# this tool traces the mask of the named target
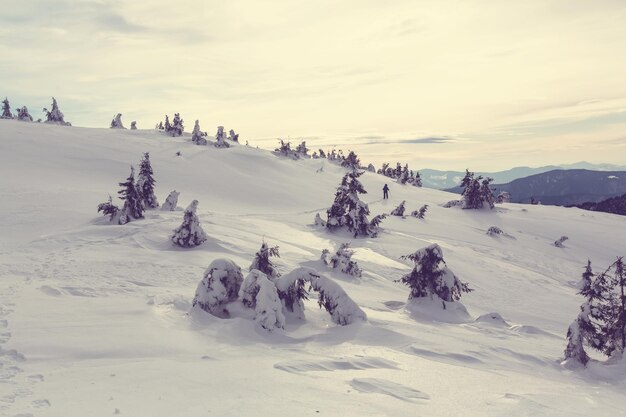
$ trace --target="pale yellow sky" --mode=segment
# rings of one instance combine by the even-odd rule
[[[212,134],[218,124],[233,128],[252,143],[271,147],[277,137],[308,138],[309,145],[353,147],[371,160],[402,158],[417,167],[490,170],[519,165],[542,165],[581,161],[626,163],[626,2],[622,0],[514,1],[383,1],[360,0],[328,1],[127,1],[31,0],[17,7],[4,7],[0,13],[0,95],[9,97],[14,107],[27,104],[35,115],[55,95],[68,119],[76,125],[106,127],[114,114],[121,111],[127,124],[136,119],[140,127],[150,128],[165,115],[180,112],[190,130],[196,118]]]

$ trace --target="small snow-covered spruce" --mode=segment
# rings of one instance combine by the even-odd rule
[[[65,122],[63,113],[59,109],[56,99],[52,96],[52,107],[49,112],[45,107],[43,110],[46,115],[46,123],[58,124],[60,125],[71,126],[70,122]]]
[[[306,142],[304,141],[303,141],[296,147],[295,152],[301,157],[306,158],[310,158],[309,153],[308,155],[309,150],[306,146]]]
[[[405,209],[405,205],[406,201],[402,201],[394,210],[392,210],[390,214],[393,216],[400,216],[400,217],[404,216]]]
[[[325,150],[319,149],[319,157],[322,158],[327,158],[327,156],[325,152],[323,151]]]
[[[603,353],[609,357],[622,358],[624,350],[626,346],[626,270],[622,257],[619,257],[602,275],[610,285],[610,291],[605,292],[601,318],[603,321],[602,331],[604,338],[603,349]],[[613,276],[607,277],[611,271]]]
[[[291,148],[291,145],[289,141],[286,142],[281,139],[279,139],[280,144],[278,148],[275,149],[274,153],[278,155],[289,157],[293,159],[299,159],[299,154]]]
[[[424,205],[418,210],[413,210],[415,211],[411,212],[411,216],[415,217],[419,219],[424,219],[428,208],[428,205]]]
[[[376,171],[376,169],[374,165],[370,163],[369,165],[368,163],[367,171],[370,172],[375,173]]]
[[[153,177],[153,169],[152,169],[149,157],[149,153],[145,152],[140,164],[140,168],[138,176],[137,184],[143,203],[146,208],[158,208],[159,204],[156,196],[154,192],[154,185],[156,182]]]
[[[506,203],[510,203],[511,199],[510,193],[505,191],[503,191],[499,193],[496,198],[496,203],[501,204]]]
[[[184,129],[184,122],[179,113],[175,113],[174,117],[171,124],[168,129],[169,120],[166,117],[166,124],[165,129],[167,133],[174,137],[182,136]]]
[[[493,192],[490,187],[490,184],[493,178],[483,178],[481,175],[474,179],[474,173],[466,169],[466,173],[461,183],[461,187],[463,187],[463,209],[482,209],[485,203],[492,209],[494,208],[494,203]]]
[[[119,207],[113,204],[112,202],[112,198],[109,194],[108,200],[105,202],[99,204],[97,209],[98,213],[101,212],[105,216],[109,216],[109,220],[112,221],[117,215],[119,211]]]
[[[271,279],[274,279],[280,276],[280,274],[278,270],[272,262],[271,263],[270,257],[280,257],[279,252],[279,246],[269,247],[266,242],[262,242],[261,248],[257,252],[253,261],[249,268],[249,271],[256,270],[254,269],[261,271]]]
[[[165,119],[164,126],[163,128],[165,132],[169,134],[171,130],[172,126],[169,120],[169,116],[167,115],[165,115]]]
[[[28,121],[32,122],[33,121],[33,117],[29,114],[28,108],[25,106],[22,107],[17,109],[18,114],[17,115],[17,119],[21,121]]]
[[[224,132],[224,127],[222,126],[218,126],[216,135],[215,137],[216,141],[214,145],[215,147],[220,148],[227,148],[231,146],[226,141],[226,136]]]
[[[411,177],[410,182],[413,186],[420,187],[422,187],[422,182],[421,177],[418,171],[416,171],[414,176]]]
[[[274,281],[280,298],[286,310],[294,313],[304,319],[304,307],[303,300],[308,299],[308,293],[304,285],[309,284],[309,289],[318,292],[318,305],[329,313],[333,322],[339,325],[346,325],[354,323],[358,321],[367,321],[367,316],[337,283],[310,268],[300,267],[280,277]]]
[[[561,236],[559,239],[554,242],[554,246],[559,247],[557,248],[562,248],[564,247],[563,243],[567,240],[570,239],[566,236]]]
[[[0,119],[12,119],[14,118],[12,112],[11,114],[10,105],[8,98],[5,98],[2,103],[2,114],[0,115]]]
[[[462,294],[473,291],[467,283],[461,282],[458,278],[447,266],[443,258],[442,250],[436,243],[401,258],[413,261],[415,265],[412,271],[395,282],[401,282],[410,288],[409,301],[420,298],[428,297],[432,299],[436,297],[441,300],[443,309],[446,309],[446,302],[452,302],[457,301],[461,298]]]
[[[131,124],[130,129],[133,130],[137,130],[136,121],[131,121]]]
[[[124,201],[124,204],[120,214],[118,223],[123,225],[133,220],[143,218],[143,215],[145,208],[143,204],[141,196],[135,182],[134,167],[131,166],[131,171],[129,176],[126,181],[118,184],[123,188],[117,193],[121,196],[119,198]]]
[[[567,332],[567,338],[568,342],[565,351],[565,361],[567,364],[574,362],[585,366],[590,359],[584,348],[584,343],[587,342],[593,349],[600,349],[602,345],[600,338],[600,328],[597,323],[592,318],[598,320],[599,309],[595,308],[602,295],[597,292],[598,288],[594,286],[594,276],[590,262],[589,260],[582,275],[579,294],[584,296],[586,300],[580,307],[580,311],[577,317],[570,325]]]
[[[192,304],[193,308],[199,308],[206,312],[219,317],[229,317],[229,313],[225,305],[236,300],[237,300],[243,280],[242,269],[229,259],[215,259],[209,266],[205,272],[203,278],[198,285],[196,291]]]
[[[360,167],[360,161],[358,157],[355,152],[351,151],[350,151],[347,157],[341,162],[341,166],[344,167],[354,170],[355,169],[359,169]]]
[[[112,120],[110,127],[110,128],[115,129],[125,129],[125,127],[124,127],[121,119],[122,115],[121,113],[118,113]]]
[[[192,132],[192,138],[191,140],[198,145],[206,145],[207,141],[204,137],[204,133],[200,130],[199,120],[195,120],[194,128]]]
[[[363,236],[367,236],[374,237],[378,233],[380,223],[385,216],[377,216],[370,222],[367,217],[370,214],[368,205],[360,200],[359,195],[367,193],[358,179],[365,171],[353,170],[345,174],[340,185],[337,189],[334,201],[332,205],[327,211],[327,218],[326,227],[331,231],[345,227],[354,234],[354,237]]]
[[[172,211],[176,210],[178,199],[180,193],[175,190],[174,190],[169,193],[169,194],[166,200],[161,209],[161,210],[166,211]]]
[[[228,139],[234,142],[239,142],[239,134],[236,134],[234,130],[232,129],[230,129]]]
[[[171,238],[172,242],[176,245],[185,248],[195,247],[201,244],[207,240],[207,237],[199,222],[196,212],[198,204],[198,200],[193,200],[185,210],[182,224],[174,230],[174,233]]]
[[[276,288],[273,282],[268,279],[267,275],[258,270],[252,269],[244,280],[239,292],[239,296],[244,306],[251,308],[255,310],[255,319],[261,327],[271,332],[278,328],[284,328],[285,324],[285,318],[282,309],[282,304]]]
[[[362,271],[359,267],[356,261],[350,260],[354,253],[354,251],[350,249],[350,243],[342,243],[333,256],[327,248],[322,251],[321,259],[326,265],[339,270],[344,273],[351,276],[360,277],[362,276]]]
[[[408,183],[410,179],[410,172],[407,164],[406,163],[404,167],[401,171],[397,178],[397,182],[404,185]],[[399,163],[398,166],[400,166]]]

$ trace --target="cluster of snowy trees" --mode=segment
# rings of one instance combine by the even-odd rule
[[[354,253],[354,252],[350,247],[350,243],[342,243],[333,255],[327,248],[322,251],[321,258],[324,264],[334,269],[337,269],[348,275],[356,277],[361,277],[362,271],[356,262],[351,259]]]
[[[623,257],[618,257],[605,271],[599,274],[594,273],[589,260],[582,275],[579,293],[585,300],[581,306],[579,314],[569,327],[567,334],[567,346],[565,350],[566,365],[572,363],[586,365],[590,359],[585,349],[586,345],[610,358],[622,358],[626,342],[626,271],[624,266]]]
[[[494,199],[493,192],[489,184],[494,180],[490,177],[484,178],[480,175],[475,178],[474,173],[466,169],[466,173],[461,182],[461,187],[463,188],[462,197],[462,208],[467,209],[478,209],[483,208],[486,203],[490,209],[494,209]]]
[[[2,112],[0,116],[0,119],[16,119],[22,121],[32,122],[33,118],[30,114],[27,107],[25,106],[16,109],[17,113],[15,115],[12,113],[10,104],[8,98],[5,98],[2,102]],[[45,124],[46,123],[56,124],[66,126],[71,126],[71,123],[65,121],[63,113],[59,109],[56,99],[52,96],[52,104],[50,112],[44,107],[43,111],[46,116]],[[42,120],[38,118],[37,122],[41,122]]]
[[[126,129],[123,124],[122,119],[121,121],[122,115],[123,114],[119,113],[114,116],[114,117],[111,122],[110,127],[110,128],[115,129]],[[133,130],[137,130],[136,121],[132,121],[131,124],[130,129]]]
[[[413,185],[418,187],[422,187],[422,183],[420,175],[418,171],[410,170],[407,163],[403,168],[400,162],[397,162],[396,168],[391,168],[388,163],[383,163],[382,167],[377,171],[377,173],[396,180],[399,184],[406,184]]]
[[[174,137],[182,136],[184,130],[183,119],[181,118],[179,113],[176,113],[171,123],[167,114],[165,117],[165,122],[159,122],[155,127],[155,129],[160,130]],[[221,148],[227,148],[231,146],[226,140],[237,143],[239,142],[239,135],[232,128],[229,132],[228,137],[227,137],[223,126],[218,126],[216,135],[215,136],[215,142],[211,143],[216,147]],[[191,136],[191,141],[198,145],[208,145],[209,141],[207,140],[208,134],[207,132],[201,130],[199,120],[195,120],[194,127]]]
[[[308,299],[310,290],[318,293],[318,304],[327,310],[335,324],[344,325],[366,320],[365,314],[337,283],[309,268],[297,268],[282,277],[272,262],[270,257],[279,257],[278,247],[270,247],[264,242],[255,256],[244,279],[241,269],[230,259],[216,259],[208,267],[196,290],[192,306],[220,318],[229,317],[237,312],[240,306],[244,306],[244,312],[254,319],[260,326],[268,331],[285,328],[287,314],[304,319],[304,300]]]
[[[391,211],[390,215],[394,216],[405,217],[405,213],[406,209],[405,207],[406,201],[402,201],[395,209]],[[419,210],[415,210],[410,213],[411,216],[420,219],[424,219],[429,205],[424,205],[419,208]]]
[[[154,192],[154,186],[156,182],[153,177],[153,172],[149,157],[149,153],[144,153],[143,157],[140,163],[140,169],[137,180],[135,180],[135,170],[132,165],[129,176],[124,182],[118,183],[121,188],[118,192],[119,198],[124,203],[121,209],[114,204],[110,195],[107,201],[98,205],[98,212],[102,212],[102,214],[109,217],[111,221],[117,220],[118,224],[122,225],[134,220],[142,218],[146,208],[151,209],[160,207]]]
[[[376,237],[380,230],[380,224],[387,214],[377,215],[370,221],[368,218],[370,211],[368,206],[365,202],[361,201],[359,195],[367,193],[358,178],[365,172],[355,169],[345,174],[340,185],[337,189],[332,206],[327,211],[327,219],[325,222],[318,213],[315,219],[315,223],[319,225],[324,226],[330,231],[334,231],[345,228],[356,237],[361,236]]]

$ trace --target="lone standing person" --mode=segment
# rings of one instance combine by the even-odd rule
[[[389,188],[387,184],[385,184],[383,188],[383,199],[388,199],[388,196]]]

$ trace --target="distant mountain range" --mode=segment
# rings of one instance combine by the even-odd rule
[[[494,179],[494,183],[505,184],[519,178],[523,178],[533,175],[560,169],[579,169],[599,171],[626,171],[626,166],[621,166],[609,164],[594,164],[582,161],[577,163],[555,166],[554,165],[535,168],[525,167],[516,167],[505,171],[493,172],[476,172],[477,175],[489,176]],[[428,169],[419,170],[422,181],[424,187],[440,189],[450,189],[458,186],[465,173],[460,171],[444,171]]]
[[[518,203],[530,203],[532,198],[544,204],[569,206],[590,202],[598,202],[609,198],[626,194],[626,171],[595,171],[583,169],[574,169],[564,170],[558,169],[517,179],[505,184],[491,184],[496,194],[506,190],[511,196],[511,202]],[[462,191],[459,186],[447,190],[458,193]]]

